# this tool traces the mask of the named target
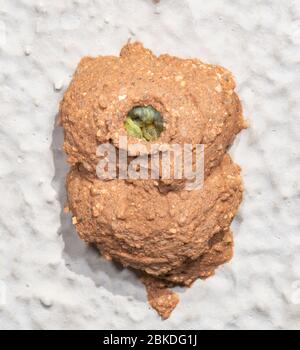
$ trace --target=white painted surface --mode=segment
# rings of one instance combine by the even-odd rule
[[[0,329],[32,329],[155,328],[199,328],[203,329],[270,328],[300,328],[300,109],[300,4],[298,0],[211,1],[162,0],[157,6],[150,0],[89,1],[85,0],[70,1],[0,0],[0,195]],[[234,258],[231,263],[219,269],[216,276],[204,282],[199,280],[189,290],[181,290],[181,302],[168,321],[162,322],[147,305],[144,288],[128,270],[122,270],[98,257],[97,253],[83,244],[76,236],[70,222],[70,217],[63,215],[65,160],[60,149],[62,138],[61,130],[54,128],[58,104],[79,60],[83,55],[116,54],[128,38],[140,40],[157,54],[166,52],[184,57],[198,57],[207,62],[220,64],[233,71],[237,79],[238,88],[251,128],[240,135],[231,152],[235,160],[242,166],[245,185],[245,199],[233,225],[236,245]]]

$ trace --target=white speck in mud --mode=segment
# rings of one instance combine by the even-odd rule
[[[223,89],[222,88],[221,84],[218,84],[215,89],[215,91],[219,93],[222,92]]]
[[[126,99],[127,95],[121,95],[118,97],[119,101],[121,101],[125,99]]]

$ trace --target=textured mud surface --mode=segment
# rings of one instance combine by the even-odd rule
[[[68,207],[73,213],[73,222],[80,237],[88,243],[96,245],[104,257],[114,260],[143,272],[150,303],[164,319],[168,317],[179,300],[168,288],[173,285],[189,285],[200,277],[208,277],[220,263],[228,260],[230,256],[225,245],[216,256],[209,250],[217,250],[213,243],[219,243],[228,231],[242,197],[242,186],[239,167],[233,164],[229,156],[224,155],[238,133],[246,126],[239,99],[234,91],[235,85],[232,75],[222,67],[203,63],[196,59],[182,59],[165,54],[158,57],[137,42],[123,46],[119,57],[105,56],[83,58],[78,67],[60,105],[59,121],[65,132],[64,149],[68,156],[68,161],[72,168],[67,179]],[[186,179],[181,180],[182,187],[174,178],[152,180],[127,180],[115,178],[109,181],[100,180],[94,167],[100,159],[96,156],[97,146],[111,141],[116,147],[115,152],[125,154],[126,158],[130,158],[126,150],[120,150],[119,136],[129,136],[129,144],[144,144],[147,159],[154,156],[149,146],[175,143],[179,146],[203,144],[205,160],[202,171],[205,175],[203,187],[188,191],[185,187]],[[160,122],[161,134],[159,138],[156,133],[153,116]],[[151,128],[154,139],[147,137]],[[205,271],[201,268],[206,258]]]
[[[168,328],[300,328],[300,268],[299,251],[300,165],[299,82],[300,9],[298,1],[221,1],[213,0],[208,2],[163,0],[156,4],[151,1],[58,1],[2,0],[0,8],[0,91],[1,101],[0,124],[0,191],[1,195],[0,226],[1,285],[0,328],[155,328],[159,329]],[[231,263],[219,268],[215,276],[204,281],[197,280],[192,287],[179,292],[181,301],[167,321],[163,322],[148,307],[144,288],[130,271],[99,258],[97,251],[87,247],[76,235],[69,216],[62,213],[65,200],[64,177],[68,170],[62,150],[63,134],[55,125],[58,104],[81,57],[88,55],[118,55],[120,47],[130,38],[142,42],[157,54],[165,52],[182,57],[200,57],[203,61],[222,65],[232,71],[237,80],[237,91],[242,100],[245,116],[252,126],[238,138],[230,152],[235,162],[241,166],[245,189],[243,202],[232,226],[235,238],[235,255]]]

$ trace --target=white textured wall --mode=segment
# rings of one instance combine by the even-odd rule
[[[300,328],[300,86],[300,4],[298,0],[258,0],[252,1],[222,0],[162,0],[157,6],[150,0],[93,0],[62,1],[58,0],[0,0],[0,242],[0,329],[103,328],[227,328]],[[204,282],[197,281],[191,289],[181,291],[181,302],[168,321],[162,322],[153,310],[147,306],[144,288],[132,274],[100,259],[96,253],[78,240],[70,223],[70,217],[63,216],[65,160],[60,149],[62,138],[61,130],[54,130],[59,101],[81,56],[85,55],[116,54],[128,38],[137,39],[157,53],[166,52],[185,57],[198,57],[207,62],[221,64],[233,71],[237,78],[238,88],[251,128],[241,134],[231,151],[234,158],[242,167],[246,190],[245,199],[233,226],[236,244],[234,261],[219,269],[216,276]]]

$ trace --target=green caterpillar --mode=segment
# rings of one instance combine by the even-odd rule
[[[128,112],[127,117],[124,123],[124,126],[128,134],[129,135],[141,139],[148,141],[152,141],[158,139],[160,135],[164,128],[164,122],[162,117],[160,113],[150,105],[148,106],[138,106],[133,108]]]

